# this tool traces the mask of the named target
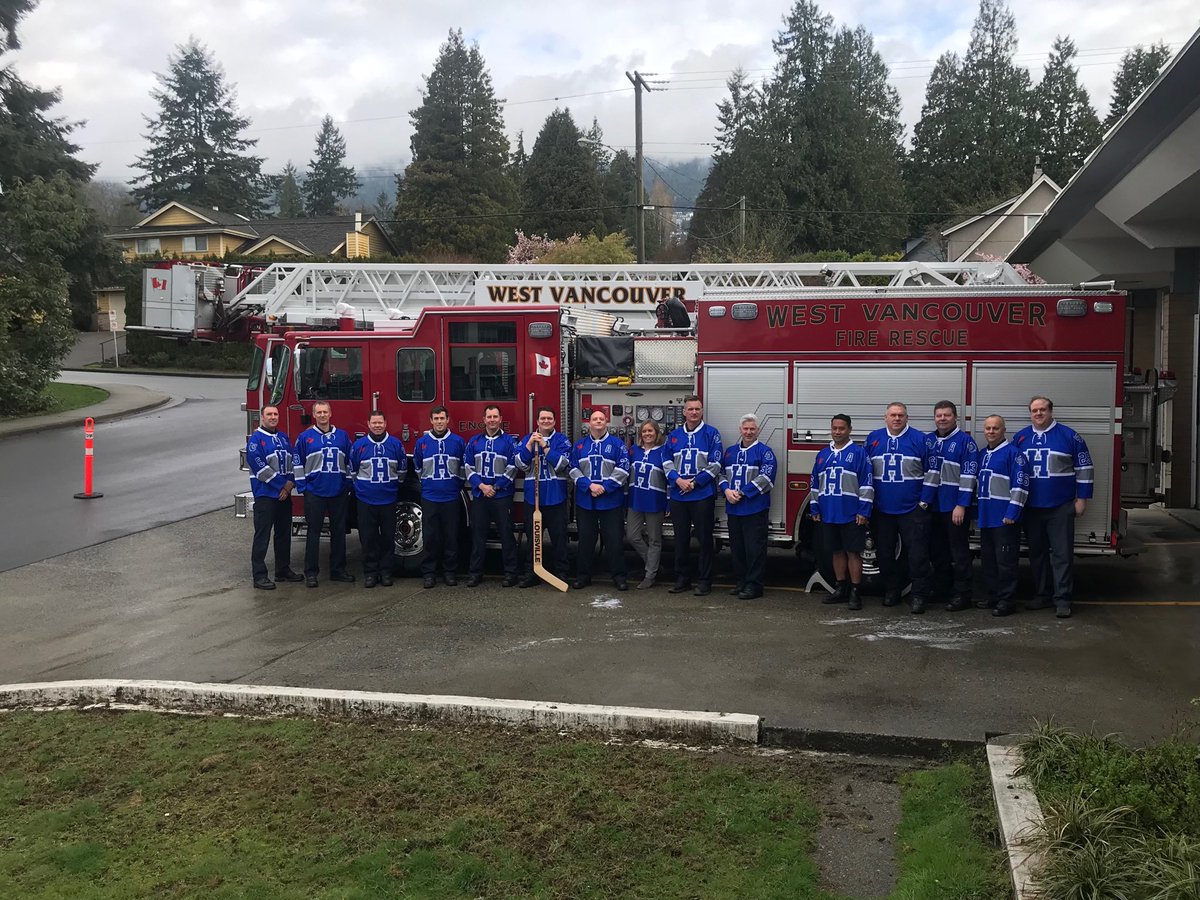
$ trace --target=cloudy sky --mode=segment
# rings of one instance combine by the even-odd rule
[[[774,63],[771,47],[791,0],[601,0],[537,0],[436,0],[419,4],[394,0],[205,0],[43,0],[18,29],[23,48],[5,56],[28,82],[62,89],[61,114],[87,122],[75,135],[86,160],[99,164],[98,178],[127,180],[132,162],[143,149],[144,117],[157,111],[149,95],[175,47],[193,34],[209,47],[235,87],[268,171],[278,171],[289,158],[304,168],[322,115],[332,114],[348,141],[348,160],[364,174],[395,170],[409,157],[409,111],[419,104],[423,83],[450,28],[461,28],[467,40],[477,42],[490,70],[510,136],[524,129],[528,149],[547,114],[557,105],[569,106],[578,122],[586,125],[596,116],[611,146],[633,145],[633,93],[624,72],[638,70],[664,90],[644,97],[646,154],[664,165],[709,154],[715,126],[714,105],[724,97],[724,80],[737,65],[761,79]],[[1200,24],[1195,0],[1010,0],[1020,38],[1017,60],[1038,78],[1055,35],[1068,34],[1077,42],[1081,77],[1102,117],[1107,110],[1112,76],[1124,50],[1162,40],[1177,51]],[[920,112],[927,77],[935,59],[945,50],[965,51],[976,6],[946,0],[825,0],[821,7],[839,23],[870,29],[903,98],[909,132]]]

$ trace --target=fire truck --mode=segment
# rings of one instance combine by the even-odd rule
[[[985,416],[1003,414],[1011,435],[1028,423],[1029,397],[1045,393],[1055,401],[1055,416],[1084,435],[1095,462],[1095,497],[1075,526],[1079,554],[1116,554],[1122,550],[1126,519],[1119,503],[1126,297],[1108,285],[1029,285],[1004,263],[843,263],[766,266],[475,266],[363,265],[347,264],[272,264],[237,292],[216,276],[185,265],[146,272],[145,331],[197,340],[252,340],[255,348],[244,408],[249,433],[266,403],[281,408],[281,428],[293,437],[308,426],[314,402],[329,402],[337,426],[364,435],[369,410],[380,409],[410,452],[434,405],[447,406],[453,429],[466,436],[481,430],[484,405],[498,405],[509,433],[528,433],[539,405],[557,409],[562,430],[574,439],[595,408],[610,413],[611,430],[631,443],[641,422],[651,420],[668,430],[682,423],[682,401],[693,392],[704,398],[706,420],[733,442],[742,414],[757,414],[762,435],[781,463],[770,511],[770,542],[810,553],[812,528],[807,512],[813,458],[827,440],[831,415],[850,414],[858,440],[880,425],[888,402],[906,402],[913,427],[931,431],[934,403],[947,398],[959,406],[961,427],[980,438]],[[397,508],[397,555],[413,561],[423,550],[419,498],[413,478]],[[235,514],[245,517],[253,498],[238,495]],[[725,537],[724,511],[718,502],[717,538]],[[297,500],[295,528],[305,527]]]

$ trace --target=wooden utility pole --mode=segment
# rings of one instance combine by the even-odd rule
[[[635,224],[637,263],[645,263],[645,224],[644,219],[645,201],[643,170],[642,91],[652,90],[638,71],[632,73],[626,72],[626,76],[635,87],[635,129],[636,209]]]

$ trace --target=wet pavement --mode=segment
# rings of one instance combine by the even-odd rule
[[[1060,622],[1049,609],[996,620],[981,610],[912,616],[904,606],[884,610],[873,597],[861,613],[824,605],[798,588],[791,554],[771,553],[768,596],[746,603],[717,590],[707,598],[667,594],[666,583],[650,591],[507,589],[491,576],[479,589],[422,589],[419,579],[398,579],[394,587],[366,590],[360,585],[283,585],[273,593],[253,590],[248,580],[248,527],[224,509],[0,573],[0,682],[112,677],[173,679],[450,694],[756,713],[770,725],[823,730],[977,740],[988,734],[1024,729],[1036,718],[1150,740],[1171,730],[1197,711],[1188,702],[1200,693],[1200,532],[1159,510],[1134,511],[1130,522],[1147,549],[1138,559],[1082,559],[1077,566],[1077,615]],[[721,555],[718,571],[728,571],[728,555]],[[359,555],[352,535],[352,566]]]

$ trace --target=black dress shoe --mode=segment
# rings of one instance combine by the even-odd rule
[[[629,590],[629,585],[626,578],[618,578],[613,581],[614,586],[617,591],[625,591]]]
[[[469,578],[467,584],[468,587],[476,587],[482,584],[483,576],[478,574],[472,574]]]
[[[356,581],[355,576],[347,572],[336,572],[338,573],[333,573],[329,576],[329,580],[331,581],[347,583],[352,583]]]
[[[738,594],[739,598],[743,600],[752,600],[761,598],[764,593],[760,590],[744,590]]]
[[[728,593],[731,596],[738,596],[743,592],[744,588],[742,585],[737,585],[729,590]]]
[[[276,573],[275,577],[276,581],[299,582],[304,580],[304,576],[290,569],[282,573]]]
[[[1015,612],[1015,606],[1006,604],[1007,605],[997,605],[992,608],[992,615],[995,617],[1003,617],[1011,615]]]
[[[691,583],[684,581],[676,581],[674,585],[668,590],[669,593],[676,594],[683,593],[691,589]]]
[[[995,600],[978,600],[974,604],[977,609],[995,609],[997,605]]]
[[[836,588],[828,602],[833,603],[842,602],[848,599],[850,588],[850,584],[848,580],[838,581]]]
[[[263,577],[254,579],[253,583],[253,587],[257,589],[268,590],[275,590],[277,585],[265,576]]]
[[[518,583],[518,577],[515,575],[507,575],[503,578],[502,587],[509,588],[516,586]]]
[[[525,575],[518,583],[518,587],[524,589],[534,587],[539,583],[540,579],[533,575]]]
[[[572,587],[577,590],[581,590],[586,588],[592,584],[592,580],[589,576],[588,578],[578,578],[572,583]]]
[[[1056,618],[1063,619],[1070,618],[1072,614],[1072,608],[1068,605],[1058,605],[1056,609]]]
[[[833,605],[842,603],[847,601],[849,597],[849,590],[845,595],[841,595],[839,591],[836,591],[821,599],[820,603],[827,605]]]
[[[432,575],[425,575],[423,581],[423,587],[426,589],[433,589],[436,585],[436,577]]]
[[[448,586],[457,586],[458,582],[455,573],[446,573],[443,578],[444,583]]]
[[[899,593],[888,592],[884,597],[881,604],[886,607],[892,607],[897,605],[900,603],[901,597]]]
[[[959,595],[951,598],[945,607],[948,612],[956,612],[965,610],[971,608],[973,604],[970,598]]]
[[[379,580],[377,575],[369,574],[364,576],[364,588],[370,589],[375,588]]]
[[[912,599],[911,606],[911,610],[912,614],[923,614],[926,610],[926,600],[922,597],[916,597]]]
[[[857,611],[862,609],[862,601],[858,585],[851,585],[848,598],[848,604],[847,609]]]
[[[379,577],[379,585],[387,587],[393,586],[394,582],[392,576],[389,574],[381,574]]]
[[[703,582],[699,582],[694,592],[694,596],[705,596],[711,594],[711,584]]]
[[[318,587],[318,579],[316,575],[305,576],[306,587],[310,588],[314,588]]]

